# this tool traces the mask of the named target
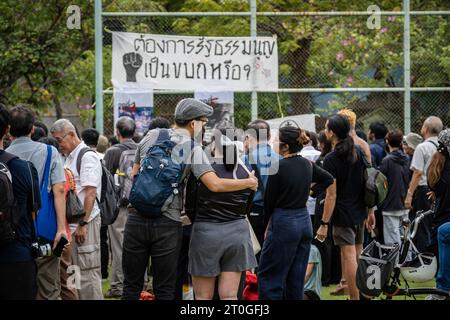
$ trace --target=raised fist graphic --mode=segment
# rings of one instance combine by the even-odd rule
[[[142,56],[140,54],[133,52],[129,53],[127,53],[123,55],[123,64],[126,71],[127,82],[136,82],[136,74],[140,67],[142,66],[143,60]]]

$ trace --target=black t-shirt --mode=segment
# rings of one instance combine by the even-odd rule
[[[355,164],[348,163],[337,155],[336,151],[333,151],[325,157],[323,164],[323,168],[333,175],[336,180],[337,197],[335,207],[332,218],[332,224],[337,226],[350,227],[361,224],[367,217],[367,209],[364,200],[365,185],[364,176],[365,165],[360,152],[357,152],[358,158]]]
[[[216,223],[225,222],[242,219],[244,219],[247,213],[249,206],[252,201],[253,192],[249,189],[232,192],[212,192],[199,180],[197,184],[196,196],[197,198],[195,212],[195,222],[212,222]],[[220,163],[213,163],[212,167],[219,178],[233,179],[233,171],[227,171],[224,165]],[[248,178],[248,172],[239,164],[236,173],[237,179],[244,179]],[[189,191],[188,194],[193,195]]]
[[[286,158],[279,161],[278,173],[269,176],[264,198],[265,212],[265,221],[267,223],[275,208],[288,209],[294,209],[305,208],[310,192],[312,182],[318,183],[326,188],[333,183],[333,177],[327,172],[308,160],[300,156]]]

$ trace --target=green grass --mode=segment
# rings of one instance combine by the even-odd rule
[[[332,285],[328,287],[322,287],[322,291],[321,298],[323,300],[344,300],[348,299],[348,296],[334,296],[330,295],[330,292],[334,290],[336,287],[336,285]],[[413,288],[435,288],[436,284],[435,280],[433,280],[428,282],[422,283],[409,283],[410,287]],[[413,297],[397,296],[392,299],[397,300],[414,300],[414,298]],[[426,296],[427,295],[418,295],[414,297],[419,300],[424,300]],[[385,299],[385,295],[381,295],[381,296],[376,299]]]
[[[333,296],[329,293],[336,288],[336,285],[332,285],[327,287],[322,287],[322,291],[321,298],[323,300],[346,300],[350,297],[346,296]],[[429,282],[423,283],[409,283],[412,288],[424,287],[431,288],[435,288],[436,284],[435,280]],[[109,287],[109,279],[102,281],[102,288],[104,295],[108,291]],[[414,300],[414,298],[410,297],[398,296],[393,298],[395,300]],[[419,295],[415,297],[418,300],[424,300],[426,295]],[[381,295],[383,296],[376,298],[379,299],[385,299],[385,296]],[[110,299],[113,300],[118,300],[116,299]]]

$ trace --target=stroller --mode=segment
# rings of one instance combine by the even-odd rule
[[[433,214],[433,210],[419,211],[415,219],[411,222],[406,218],[402,223],[402,227],[404,231],[401,245],[396,244],[392,246],[383,245],[375,241],[371,242],[363,251],[359,259],[356,280],[358,289],[364,294],[371,297],[377,297],[384,293],[388,299],[392,299],[392,297],[397,295],[404,296],[412,296],[420,294],[434,294],[446,297],[450,300],[450,292],[434,288],[410,288],[408,282],[426,282],[433,279],[437,271],[437,258],[431,253],[420,253],[415,246],[413,242],[420,222],[428,215]],[[406,288],[401,288],[400,275],[406,284]],[[412,259],[407,258],[411,255]]]

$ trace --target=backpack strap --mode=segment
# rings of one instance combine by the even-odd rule
[[[32,207],[32,218],[33,222],[32,239],[33,241],[37,241],[38,234],[37,221],[36,222],[38,210],[39,210],[41,206],[41,202],[40,194],[38,194],[39,190],[37,185],[35,184],[35,180],[32,171],[31,167],[32,163],[28,161],[26,161],[31,181],[31,185]]]
[[[50,172],[50,167],[52,155],[52,150],[50,145],[47,145],[47,157],[44,169],[44,174],[43,172],[42,180],[40,184],[40,188],[41,192],[45,191],[47,188],[48,184],[48,180]]]
[[[15,159],[19,158],[18,157],[12,154],[7,152],[3,152],[0,156],[0,162],[1,162],[7,165],[11,160]]]
[[[247,200],[245,216],[249,216],[248,215],[252,209],[253,203],[253,199],[256,192],[252,190]],[[248,169],[247,167],[240,157],[237,157],[237,159],[236,170],[239,166],[239,165],[246,171],[250,178],[251,173]],[[255,170],[254,168],[253,170]],[[255,172],[256,174],[256,171]]]
[[[88,152],[94,152],[96,151],[88,147],[87,147],[80,150],[77,159],[77,164],[76,162],[77,172],[79,176],[80,174],[82,157]],[[103,170],[103,165],[101,161],[100,162],[100,163],[102,167],[102,183],[101,200],[103,199],[104,195],[106,192],[103,187],[105,185],[104,183],[104,179],[106,179],[106,177],[104,177]],[[100,200],[99,200],[96,195],[96,201],[99,206],[100,204]]]
[[[158,133],[158,137],[155,143],[156,144],[170,139],[170,133],[169,129],[164,128],[160,128]]]
[[[365,153],[362,150],[360,146],[356,145],[354,146],[356,150],[358,156],[361,157],[366,168],[371,168],[372,166],[371,164],[366,157]]]
[[[431,143],[437,148],[438,148],[438,144],[431,140],[427,140],[425,141]]]
[[[81,149],[78,154],[76,165],[78,175],[80,174],[81,164],[82,159],[86,152],[91,152],[89,151],[95,152],[94,150],[88,147],[84,147],[86,148]]]

